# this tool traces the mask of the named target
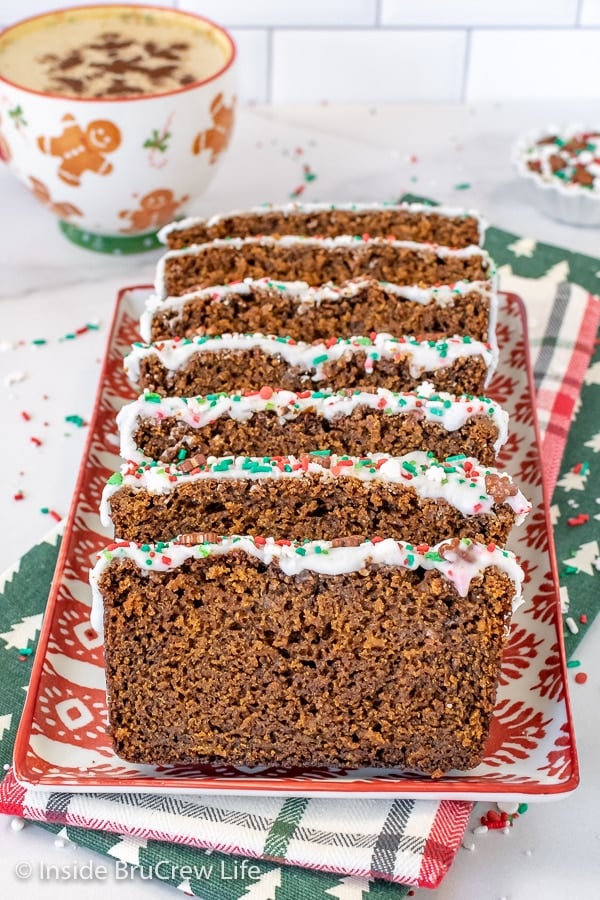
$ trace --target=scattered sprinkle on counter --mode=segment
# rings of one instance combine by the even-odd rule
[[[88,422],[79,415],[74,414],[65,416],[65,421],[73,424],[80,428],[88,425]]]

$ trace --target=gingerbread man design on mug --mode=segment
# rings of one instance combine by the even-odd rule
[[[178,200],[170,189],[165,188],[154,190],[140,199],[138,209],[132,210],[122,210],[118,213],[120,218],[129,219],[129,228],[119,230],[124,234],[131,234],[159,228],[173,219],[181,206],[189,200],[189,196],[185,195]]]
[[[65,182],[73,186],[79,186],[83,172],[91,171],[101,175],[108,175],[114,167],[106,160],[105,155],[117,149],[121,143],[121,131],[113,122],[106,120],[93,120],[84,130],[71,114],[66,114],[61,120],[65,125],[62,134],[54,137],[42,136],[38,137],[37,144],[42,153],[57,157],[61,160],[57,175]]]
[[[210,164],[214,164],[220,155],[227,147],[229,143],[234,122],[235,96],[232,100],[231,106],[225,105],[223,93],[219,93],[211,103],[210,112],[213,126],[197,134],[193,142],[192,151],[195,156],[206,150],[211,151]]]

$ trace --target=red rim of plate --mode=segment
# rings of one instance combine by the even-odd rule
[[[132,291],[152,291],[151,285],[136,285],[123,288],[118,292],[113,314],[87,439],[50,591],[21,720],[16,735],[13,763],[15,778],[25,785],[61,789],[76,788],[77,792],[97,793],[102,789],[125,789],[132,792],[137,788],[156,793],[176,787],[178,792],[213,792],[288,794],[309,796],[327,793],[338,795],[349,794],[415,797],[415,776],[386,781],[371,779],[343,780],[330,778],[302,781],[301,776],[277,779],[254,777],[245,779],[203,776],[200,782],[195,776],[182,776],[177,778],[98,776],[93,783],[73,780],[69,783],[41,781],[39,775],[30,771],[27,761],[30,735],[55,608],[69,547],[68,539],[74,523],[79,497],[85,481],[85,464],[90,452],[100,413],[101,386],[105,382],[109,368],[109,351],[116,334],[120,307],[125,295]],[[418,796],[425,798],[430,795],[455,799],[485,797],[490,795],[533,796],[557,796],[572,792],[579,785],[579,768],[567,676],[566,655],[562,632],[558,624],[562,622],[559,591],[559,583],[549,502],[542,479],[543,508],[548,540],[548,551],[555,592],[555,623],[560,664],[564,685],[564,700],[571,751],[571,775],[561,784],[539,786],[528,783],[506,783],[462,780],[457,775],[455,781],[438,781],[419,778]],[[526,310],[522,299],[513,292],[501,292],[518,306],[523,329],[526,334]],[[525,366],[532,399],[535,395],[530,350],[525,340]],[[541,444],[537,417],[534,415],[534,433],[536,445],[541,456]]]
[[[78,6],[58,8],[25,18],[0,31],[0,42],[12,31],[27,23],[65,13],[96,10],[128,10],[140,12],[168,13],[177,18],[182,17],[206,24],[223,35],[230,48],[230,56],[221,68],[206,78],[169,91],[125,97],[79,97],[36,90],[17,83],[0,74],[0,85],[3,83],[29,94],[54,100],[82,103],[129,103],[166,97],[184,93],[209,83],[219,77],[231,68],[237,57],[237,48],[232,36],[224,27],[206,17],[187,11],[176,9],[172,7],[125,4],[97,4],[89,6]]]

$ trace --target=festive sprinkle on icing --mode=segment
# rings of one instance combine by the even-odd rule
[[[442,307],[455,305],[457,298],[478,295],[487,300],[490,311],[490,334],[494,331],[496,316],[496,295],[493,281],[461,281],[446,285],[424,288],[414,285],[398,285],[387,282],[376,282],[360,277],[349,281],[340,286],[330,283],[313,288],[305,282],[276,282],[267,277],[258,279],[247,278],[239,282],[210,287],[176,297],[162,298],[162,294],[149,297],[140,321],[140,330],[144,342],[150,342],[153,317],[165,314],[174,315],[189,303],[219,303],[227,300],[229,296],[248,296],[256,292],[274,291],[288,295],[297,304],[299,317],[307,310],[319,306],[323,301],[342,302],[376,285],[386,293],[420,305],[434,304]]]
[[[130,461],[110,477],[102,494],[101,517],[103,525],[110,525],[110,502],[112,495],[122,488],[148,491],[154,494],[169,494],[178,484],[211,479],[285,479],[312,476],[323,478],[354,477],[364,482],[379,481],[397,484],[406,484],[424,498],[438,498],[452,504],[464,515],[477,515],[491,512],[496,504],[506,504],[514,511],[517,525],[521,523],[531,509],[531,505],[508,476],[492,467],[482,467],[477,460],[469,459],[455,466],[438,460],[430,453],[416,451],[396,458],[387,454],[369,454],[363,457],[328,455],[279,456],[195,457],[178,464],[163,464],[154,460],[142,462]]]
[[[306,570],[331,575],[359,571],[366,565],[392,565],[413,570],[421,568],[438,571],[453,584],[460,596],[467,596],[472,580],[489,567],[494,567],[507,574],[515,584],[514,610],[522,603],[521,590],[524,574],[514,555],[508,551],[490,550],[484,545],[473,541],[456,539],[443,541],[422,555],[409,543],[392,539],[352,537],[336,541],[294,541],[236,535],[221,537],[217,535],[199,533],[180,537],[179,541],[165,542],[155,546],[123,541],[113,542],[98,554],[96,563],[90,574],[93,598],[91,623],[96,632],[102,633],[102,599],[98,585],[99,579],[113,560],[130,559],[141,569],[160,571],[175,569],[189,559],[220,555],[236,550],[242,551],[268,565],[276,563],[286,575],[296,575]]]
[[[312,381],[324,380],[327,376],[323,367],[351,354],[363,354],[365,371],[371,371],[377,360],[406,361],[412,378],[424,378],[426,373],[450,366],[457,360],[466,357],[480,357],[486,366],[488,381],[497,361],[496,348],[489,343],[472,340],[460,335],[438,340],[420,340],[410,335],[395,337],[385,333],[375,333],[371,336],[338,337],[335,341],[304,343],[289,337],[251,333],[243,334],[201,335],[190,338],[169,339],[147,344],[135,342],[124,362],[125,371],[133,384],[139,383],[141,361],[148,357],[156,357],[167,370],[176,371],[187,364],[190,358],[198,353],[243,352],[258,349],[266,355],[278,356],[291,366],[311,374]]]
[[[392,202],[374,203],[295,203],[280,205],[267,203],[244,210],[235,210],[205,219],[198,217],[188,217],[178,221],[169,223],[160,230],[158,237],[162,243],[167,243],[168,235],[174,231],[183,231],[201,225],[210,228],[229,217],[253,217],[273,212],[286,216],[292,214],[303,213],[309,215],[314,213],[332,211],[348,211],[367,214],[382,210],[411,212],[418,216],[438,216],[463,219],[467,217],[473,218],[478,222],[480,242],[484,239],[485,223],[476,210],[443,206],[433,206],[427,203],[396,203]],[[309,182],[315,179],[309,166],[303,170],[305,181]]]

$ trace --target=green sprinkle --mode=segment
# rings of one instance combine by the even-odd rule
[[[454,454],[456,455],[449,456],[446,458],[446,462],[457,462],[466,459],[466,455],[464,454]]]
[[[19,654],[23,656],[30,656],[33,654],[33,650],[30,648],[26,647],[24,648],[20,648],[18,651]]]
[[[36,339],[32,340],[32,345],[40,346],[44,345],[48,342],[44,339]]]
[[[119,472],[114,472],[110,477],[107,482],[110,485],[121,485],[123,482],[123,475]]]
[[[328,354],[323,354],[318,356],[313,359],[313,365],[315,366],[328,361],[329,357],[328,358]]]
[[[65,417],[65,421],[74,424],[78,427],[84,427],[86,424],[85,420],[81,416],[77,415],[69,415]]]
[[[435,551],[429,551],[424,554],[424,558],[434,561],[440,562],[443,561],[443,557],[441,557],[439,553]]]
[[[581,663],[579,660],[572,659],[574,660],[569,660],[567,663],[567,668],[576,668],[580,667]]]
[[[528,804],[526,803],[520,803],[517,811],[520,815],[528,811]]]
[[[187,449],[183,448],[181,448],[178,453],[177,457],[180,461],[186,458],[188,454],[188,453]]]
[[[160,403],[162,398],[160,394],[155,393],[149,392],[144,395],[144,399],[148,402],[156,403]]]
[[[453,189],[457,191],[467,190],[471,188],[471,184],[468,182],[465,182],[461,183],[455,184]]]
[[[331,450],[329,449],[325,449],[321,450],[312,450],[309,455],[314,456],[327,456],[331,455]]]
[[[305,548],[301,547],[297,547],[295,552],[299,555],[304,556],[306,555],[306,551]]]
[[[568,565],[565,565],[562,572],[563,575],[569,575],[576,574],[579,572],[578,571],[577,567],[572,566]]]

